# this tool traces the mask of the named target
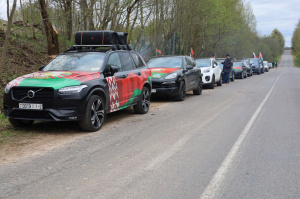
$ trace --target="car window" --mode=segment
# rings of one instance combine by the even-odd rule
[[[109,67],[113,65],[118,67],[118,70],[119,72],[122,71],[122,68],[119,56],[117,53],[112,53],[114,54],[111,54],[108,60],[106,68],[107,69],[109,70]]]
[[[210,67],[211,65],[211,60],[209,59],[197,59],[196,62],[197,67]]]
[[[71,52],[59,55],[48,64],[43,70],[44,71],[98,71],[102,68],[104,61],[105,55],[104,53],[94,52],[79,52],[81,53],[75,52]]]
[[[233,67],[241,67],[242,66],[242,62],[233,62]]]
[[[182,64],[183,60],[186,60],[179,57],[154,57],[156,58],[151,58],[147,63],[148,67],[151,68],[182,68]]]
[[[137,53],[131,53],[132,56],[135,64],[136,66],[136,68],[140,68],[144,67],[144,65],[141,59]]]
[[[250,62],[252,64],[259,64],[259,63],[258,59],[254,58],[253,60],[251,57]]]
[[[129,53],[127,52],[120,52],[118,53],[121,61],[121,66],[122,64],[123,71],[126,71],[135,69],[135,67],[132,59]]]

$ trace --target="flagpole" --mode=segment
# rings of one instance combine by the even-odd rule
[[[156,57],[157,55],[157,47],[156,49]]]

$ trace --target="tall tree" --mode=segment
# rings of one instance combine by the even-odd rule
[[[46,34],[47,38],[48,48],[48,55],[57,55],[59,52],[59,47],[58,34],[57,32],[52,25],[51,21],[49,19],[47,11],[46,6],[45,0],[39,0],[40,5],[41,13]]]
[[[6,13],[8,14],[8,23],[7,28],[6,35],[3,48],[2,54],[0,62],[0,75],[3,75],[3,71],[5,70],[6,60],[7,53],[9,46],[9,42],[11,30],[12,22],[13,18],[16,8],[16,4],[17,0],[14,0],[12,8],[9,14],[9,11]],[[5,72],[4,78],[0,78],[0,81],[2,81],[2,83],[6,83],[7,79],[7,75]],[[9,10],[9,7],[8,9]]]

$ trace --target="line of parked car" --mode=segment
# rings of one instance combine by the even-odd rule
[[[60,54],[46,65],[41,67],[38,72],[33,73],[19,77],[8,83],[5,88],[3,107],[5,115],[14,127],[23,127],[31,125],[35,120],[54,121],[77,121],[83,131],[98,131],[102,126],[107,114],[122,109],[133,106],[135,112],[141,114],[148,113],[150,106],[150,97],[156,95],[162,95],[174,98],[183,102],[188,91],[192,91],[196,95],[201,95],[203,86],[213,89],[215,85],[222,86],[222,59],[206,58],[194,59],[189,56],[162,56],[150,58],[147,64],[141,55],[130,48],[127,43],[127,34],[110,31],[84,31],[75,33],[75,44],[68,50]],[[236,78],[248,78],[254,72],[260,74],[268,70],[259,59],[251,58],[233,62],[233,71],[230,77],[232,82]]]

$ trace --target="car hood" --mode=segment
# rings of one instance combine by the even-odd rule
[[[172,72],[180,70],[179,68],[150,68],[151,72],[152,79],[153,78],[160,78],[164,76],[169,73],[173,73]]]
[[[233,67],[233,70],[238,71],[238,70],[242,70],[242,67]]]
[[[211,69],[210,65],[209,67],[197,67],[201,69],[201,72],[205,72],[207,69]]]
[[[22,76],[13,80],[13,81],[9,82],[8,84],[11,88],[15,86],[41,87],[51,87],[55,89],[58,89],[63,87],[80,85],[84,82],[92,80],[100,77],[100,72],[93,72],[71,71],[40,71],[38,72],[37,72]]]

